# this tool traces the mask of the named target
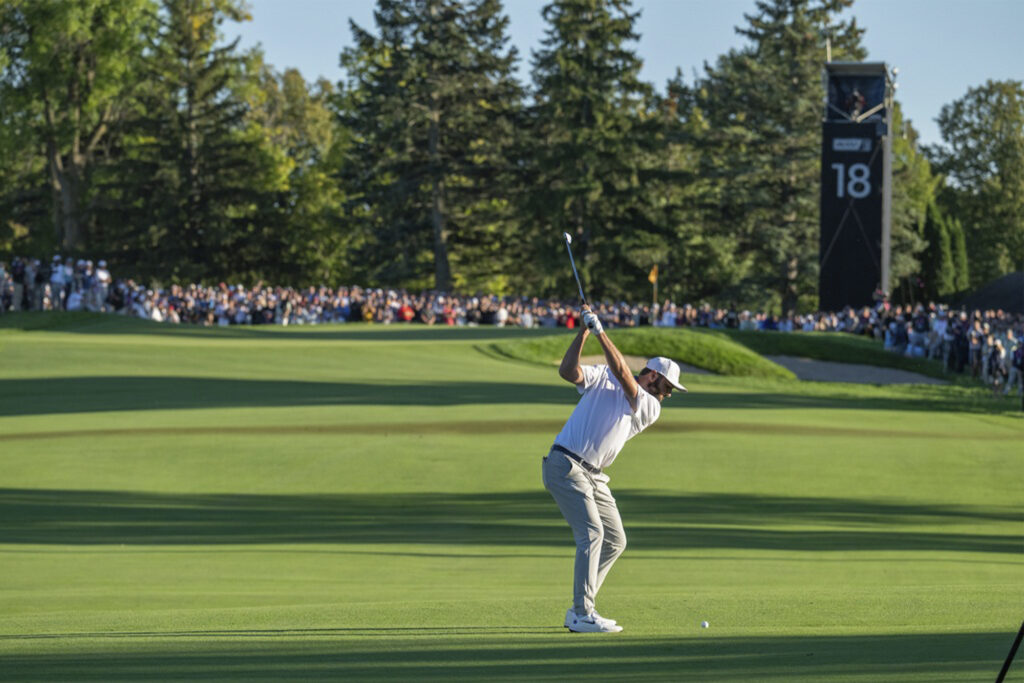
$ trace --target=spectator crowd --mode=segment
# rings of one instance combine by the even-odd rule
[[[421,292],[352,286],[296,288],[240,285],[147,287],[128,279],[113,279],[105,261],[76,260],[55,256],[48,264],[37,259],[14,258],[8,265],[0,261],[0,312],[31,310],[55,310],[107,312],[164,322],[216,326],[273,324],[294,325],[353,322],[406,323],[453,326],[576,327],[580,321],[574,304],[551,299],[486,295],[458,296],[440,292]],[[1024,316],[1001,311],[955,310],[938,304],[894,305],[881,298],[876,305],[840,311],[782,315],[675,303],[643,304],[604,302],[593,305],[606,327],[692,327],[789,332],[825,331],[869,335],[883,342],[885,349],[908,356],[941,360],[948,372],[967,372],[1005,393],[1024,391]]]

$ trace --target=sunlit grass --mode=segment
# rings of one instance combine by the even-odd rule
[[[569,599],[572,556],[571,534],[540,482],[540,461],[577,398],[550,365],[571,341],[571,332],[348,326],[294,329],[187,330],[113,317],[44,317],[0,328],[0,671],[13,679],[304,678],[421,680],[570,678],[584,668],[611,679],[936,681],[993,680],[1019,623],[1024,424],[1015,401],[993,400],[983,389],[960,386],[865,386],[752,377],[688,376],[689,394],[667,400],[660,421],[626,447],[610,472],[630,544],[602,591],[598,608],[627,627],[621,635],[595,638],[569,635],[559,626]],[[490,347],[518,345],[534,357],[511,360]]]

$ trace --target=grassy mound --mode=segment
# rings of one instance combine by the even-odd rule
[[[940,361],[906,357],[885,350],[881,342],[864,336],[832,332],[824,333],[787,333],[752,331],[724,330],[720,334],[756,353],[763,355],[780,355],[843,363],[859,364],[898,369],[949,381],[958,384],[976,385],[968,377],[946,374]]]
[[[650,357],[660,355],[722,375],[785,379],[796,379],[792,372],[762,357],[750,349],[716,332],[681,329],[644,328],[617,330],[612,332],[614,342],[623,354]],[[568,335],[562,334],[533,339],[502,341],[490,345],[489,350],[506,357],[534,363],[549,364],[561,360],[569,343]],[[601,354],[601,349],[595,338],[590,338],[584,349],[584,355]]]

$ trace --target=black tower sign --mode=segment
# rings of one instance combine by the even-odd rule
[[[827,63],[825,67],[826,107],[823,128],[821,192],[819,304],[821,310],[839,310],[844,307],[870,304],[875,290],[888,291],[890,254],[891,152],[890,120],[892,84],[885,63]]]

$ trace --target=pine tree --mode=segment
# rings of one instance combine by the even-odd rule
[[[662,177],[656,203],[664,210],[662,219],[672,233],[667,254],[663,255],[659,290],[669,298],[679,301],[699,301],[717,297],[734,283],[742,281],[751,271],[752,262],[748,254],[738,253],[736,240],[720,223],[703,220],[708,206],[719,206],[713,195],[720,187],[704,175],[701,166],[701,141],[707,133],[707,122],[693,103],[697,93],[685,83],[679,70],[667,85],[666,93],[658,102],[664,126],[658,137],[664,140],[658,171]]]
[[[897,101],[891,114],[893,140],[892,147],[892,189],[890,273],[891,282],[900,282],[921,271],[923,254],[927,245],[927,238],[924,234],[925,224],[929,207],[935,200],[936,191],[942,179],[932,173],[930,164],[917,147],[918,133],[909,120],[904,119],[901,107]]]
[[[265,131],[248,118],[250,106],[247,100],[256,81],[252,56],[238,53],[236,41],[224,45],[218,28],[225,19],[242,20],[248,18],[238,0],[165,0],[145,63],[147,82],[137,99],[137,114],[126,128],[126,139],[105,191],[110,230],[103,236],[119,262],[134,274],[167,276],[176,280],[258,276],[269,255],[259,221],[259,206],[268,200],[268,194],[285,188],[291,161],[268,141]]]
[[[937,204],[933,201],[928,207],[922,235],[928,245],[921,256],[922,269],[921,276],[925,286],[925,293],[927,298],[934,300],[947,296],[955,291],[954,283],[955,277],[951,239],[948,221]]]
[[[350,76],[339,109],[344,124],[352,131],[352,142],[342,176],[362,193],[351,201],[353,220],[369,228],[356,241],[367,281],[414,286],[433,285],[437,290],[470,289],[494,282],[494,276],[511,268],[517,255],[509,246],[515,140],[522,93],[513,75],[517,52],[507,45],[507,22],[498,0],[379,0],[375,14],[377,35],[352,24],[356,46],[342,54]]]
[[[653,263],[666,257],[672,236],[653,208],[658,206],[656,177],[663,166],[656,158],[655,146],[662,121],[654,107],[653,89],[639,78],[642,63],[630,46],[638,37],[633,28],[638,15],[627,0],[556,0],[542,9],[548,28],[540,50],[535,53],[532,72],[536,103],[532,113],[529,184],[533,188],[527,206],[530,241],[537,254],[530,260],[538,289],[569,294],[571,281],[551,273],[564,273],[561,234],[569,231],[582,277],[593,296],[637,296],[649,289],[646,278]]]
[[[693,109],[685,115],[706,120],[706,133],[697,141],[702,150],[702,173],[717,185],[704,209],[710,233],[734,235],[738,253],[752,256],[754,271],[728,294],[755,305],[780,305],[785,310],[795,309],[799,301],[813,301],[817,289],[821,120],[821,68],[825,56],[822,32],[829,26],[834,60],[857,61],[865,56],[855,19],[836,22],[837,15],[851,4],[852,0],[758,0],[755,13],[745,15],[747,24],[736,31],[750,40],[750,44],[721,56],[714,67],[705,65],[705,74],[694,83]]]
[[[954,273],[953,282],[956,294],[968,291],[971,286],[970,278],[969,259],[964,228],[960,219],[955,217],[947,220],[947,229],[950,235]]]

